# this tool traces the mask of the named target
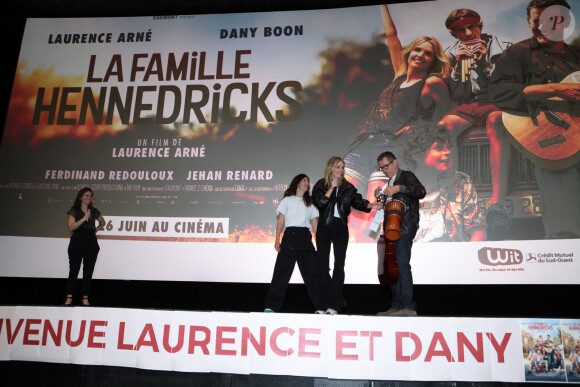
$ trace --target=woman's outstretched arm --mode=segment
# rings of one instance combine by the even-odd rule
[[[381,7],[381,12],[382,22],[386,37],[390,56],[395,72],[395,78],[405,73],[406,67],[404,61],[402,46],[398,36],[396,28],[392,19],[387,5],[384,3]]]

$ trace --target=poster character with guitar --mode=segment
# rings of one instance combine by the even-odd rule
[[[564,0],[532,0],[527,6],[527,21],[533,36],[510,47],[502,53],[491,78],[489,91],[493,103],[504,111],[502,122],[512,143],[534,163],[534,171],[541,198],[540,206],[546,239],[559,239],[580,238],[580,48],[565,44],[564,39],[571,26],[570,5]]]

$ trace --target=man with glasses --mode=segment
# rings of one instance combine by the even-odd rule
[[[404,196],[406,209],[400,223],[401,238],[395,242],[395,254],[399,269],[399,277],[398,282],[390,286],[393,299],[391,307],[388,311],[377,313],[381,316],[417,316],[416,306],[413,300],[413,282],[410,262],[412,243],[418,229],[419,219],[419,200],[424,198],[426,194],[425,187],[412,172],[400,169],[395,155],[388,151],[380,154],[377,158],[378,168],[387,178],[388,182],[382,189],[376,188],[375,197],[381,193],[391,198],[395,195]],[[383,230],[386,226],[386,218],[383,222]]]

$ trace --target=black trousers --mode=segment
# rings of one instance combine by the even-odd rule
[[[332,222],[328,225],[319,223],[317,228],[316,239],[318,255],[318,266],[320,271],[325,274],[325,285],[328,301],[328,305],[335,310],[339,311],[347,305],[342,296],[345,278],[345,271],[344,269],[348,244],[349,234],[348,226],[339,218],[334,218]],[[334,265],[332,278],[330,276],[329,271],[331,243],[334,251]]]
[[[326,308],[322,291],[322,277],[318,271],[316,253],[312,241],[310,229],[301,227],[289,227],[285,229],[283,238],[281,244],[281,249],[277,256],[271,283],[265,301],[265,307],[277,312],[281,309],[292,273],[296,264],[297,263],[310,299],[316,310],[322,310]]]
[[[92,276],[97,258],[100,248],[94,231],[75,230],[71,237],[68,249],[69,261],[69,273],[66,288],[66,295],[70,294],[74,295],[76,291],[77,279],[80,270],[81,262],[83,265],[83,276],[81,290],[82,296],[89,296],[91,288]]]

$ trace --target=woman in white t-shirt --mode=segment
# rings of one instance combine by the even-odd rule
[[[310,184],[308,176],[304,174],[298,174],[292,181],[277,209],[277,217],[275,248],[278,253],[270,286],[265,301],[265,312],[278,312],[282,306],[289,281],[293,272],[295,264],[297,263],[306,287],[308,294],[318,314],[323,313],[325,300],[322,291],[322,277],[317,268],[316,251],[312,242],[311,228],[315,234],[317,226],[319,213],[312,201],[309,190]],[[284,232],[281,240],[282,231]]]

